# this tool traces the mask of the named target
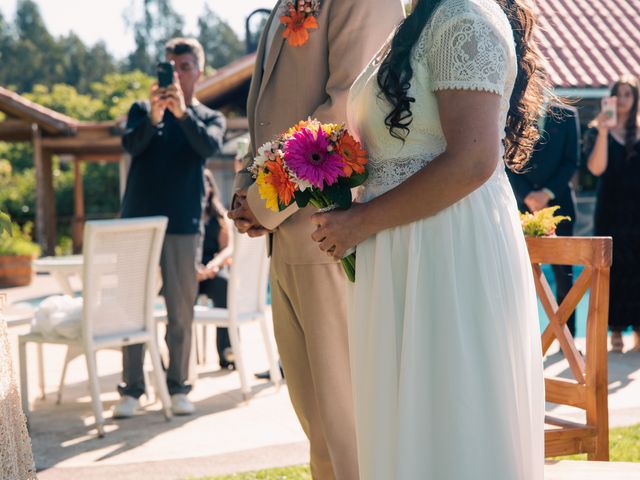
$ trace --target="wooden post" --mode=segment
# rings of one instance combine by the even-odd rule
[[[31,127],[32,133],[33,154],[36,179],[36,238],[43,252],[46,250],[45,233],[45,203],[43,193],[44,189],[43,158],[41,136],[41,132],[37,124],[33,123]]]
[[[81,169],[81,159],[77,157],[73,159],[74,179],[74,213],[72,231],[73,253],[81,253],[82,249],[82,244],[85,212],[84,203],[83,180]]]
[[[52,156],[51,152],[43,149],[42,142],[42,134],[38,125],[34,123],[32,126],[32,135],[34,162],[36,173],[36,236],[44,255],[55,255],[56,222],[55,209],[55,195],[53,185]]]
[[[588,453],[588,460],[609,461],[609,449],[608,398],[608,361],[607,342],[610,276],[610,266],[612,262],[612,247],[610,243],[604,247],[595,251],[593,262],[597,267],[593,284],[591,288],[589,306],[589,316],[596,320],[587,325],[587,351],[588,373],[591,377],[590,383],[593,387],[588,390],[586,415],[588,424],[598,426],[595,441],[595,450]]]
[[[45,221],[46,255],[55,255],[56,237],[56,224],[57,220],[56,213],[56,200],[53,182],[53,153],[45,148],[43,151],[44,183],[44,196],[46,209],[45,214]]]

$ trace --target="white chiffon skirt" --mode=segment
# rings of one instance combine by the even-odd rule
[[[512,191],[504,172],[497,172],[486,184],[461,201],[433,217],[381,232],[357,247],[356,283],[352,287],[350,307],[350,341],[361,480],[542,480],[544,459],[544,392],[540,335],[535,292],[529,260]]]

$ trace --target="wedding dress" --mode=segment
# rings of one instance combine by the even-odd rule
[[[544,394],[541,348],[536,299],[529,259],[512,191],[501,160],[491,178],[474,192],[438,214],[410,224],[382,231],[357,246],[356,280],[351,297],[349,330],[361,480],[543,480],[543,454]],[[381,97],[376,78],[380,59],[373,59],[351,88],[348,108],[349,126],[368,150],[370,175],[364,187],[362,201],[370,200],[397,186],[445,150],[446,143],[439,120],[435,91],[446,89],[483,90],[502,96],[500,126],[504,130],[517,67],[513,35],[508,19],[495,0],[444,0],[437,8],[410,55],[414,73],[408,94],[416,100],[412,105],[413,121],[405,144],[391,136],[383,120],[391,108]]]

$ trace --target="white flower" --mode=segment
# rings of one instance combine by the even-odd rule
[[[303,191],[307,189],[311,189],[312,185],[308,181],[297,178],[294,173],[289,170],[287,170],[288,173],[291,180],[297,187],[299,191]]]
[[[274,159],[273,146],[272,142],[268,142],[261,146],[258,150],[257,155],[254,160],[254,165],[258,167],[263,167],[266,161]]]

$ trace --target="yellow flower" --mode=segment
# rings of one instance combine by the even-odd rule
[[[326,124],[322,124],[322,128],[325,133],[329,136],[333,135],[331,134],[333,133],[341,128],[341,124],[329,123],[324,123]]]
[[[258,174],[256,181],[258,185],[259,194],[262,199],[266,200],[266,207],[275,212],[279,212],[278,193],[276,189],[269,180],[270,174],[266,174],[261,170]]]

